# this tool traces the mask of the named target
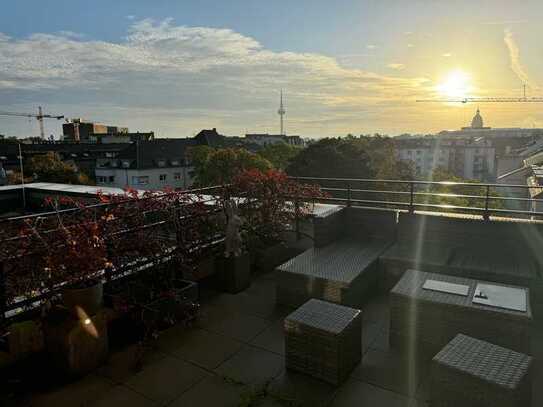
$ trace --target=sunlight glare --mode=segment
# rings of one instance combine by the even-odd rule
[[[436,90],[444,97],[457,98],[463,98],[468,97],[472,89],[471,83],[471,79],[470,75],[465,72],[461,70],[455,70],[448,73],[442,82],[436,86]]]

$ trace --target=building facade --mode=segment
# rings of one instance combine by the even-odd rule
[[[497,156],[500,156],[512,149],[518,148],[543,137],[543,129],[539,128],[499,128],[485,127],[479,108],[472,120],[471,125],[467,127],[463,127],[459,130],[444,130],[437,135],[444,138],[457,138],[461,139],[478,138],[483,138],[491,142],[496,151]]]
[[[94,135],[115,135],[128,133],[128,128],[124,127],[112,126],[86,121],[80,118],[76,118],[63,124],[63,136],[62,140],[68,142],[85,142],[83,143],[91,142],[91,137]]]
[[[161,190],[166,188],[177,189],[186,189],[191,187],[194,178],[193,169],[187,159],[187,148],[195,145],[195,139],[156,139],[148,141],[139,141],[132,144],[114,158],[98,160],[95,172],[97,185],[106,187],[131,188],[145,190]]]
[[[418,138],[404,138],[396,141],[396,147],[398,158],[404,161],[410,161],[413,165],[418,178],[428,178],[435,169],[443,169],[461,178],[483,181],[493,181],[495,177],[495,150],[489,141],[478,139],[447,139],[439,137],[426,136]]]
[[[304,140],[300,136],[294,135],[290,136],[277,134],[270,134],[265,133],[261,134],[245,134],[245,140],[246,142],[258,145],[262,147],[279,143],[284,143],[295,146],[304,146]]]

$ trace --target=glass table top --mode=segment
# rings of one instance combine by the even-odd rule
[[[458,284],[447,282],[435,280],[427,279],[422,287],[424,289],[459,295],[463,296],[467,296],[469,291],[469,286],[467,285]]]
[[[497,285],[478,283],[472,300],[473,303],[512,310],[526,312],[527,310],[527,297],[525,289],[521,288],[508,287]]]

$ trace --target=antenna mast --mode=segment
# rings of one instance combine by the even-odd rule
[[[281,88],[280,99],[280,106],[278,112],[278,113],[280,116],[280,135],[285,135],[284,128],[284,116],[286,113],[286,111],[283,104],[283,93]]]

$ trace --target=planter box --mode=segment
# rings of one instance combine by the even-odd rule
[[[43,350],[44,346],[44,342],[43,333],[40,325],[35,321],[29,320],[27,321],[11,324],[8,330],[9,330],[8,340],[9,354],[13,360],[19,360],[32,354]]]
[[[196,317],[197,303],[199,295],[197,283],[181,279],[173,281],[173,287],[169,296],[150,298],[150,287],[137,282],[129,282],[122,291],[110,296],[110,301],[115,317],[110,322],[110,329],[113,344],[120,346],[137,342],[143,338],[147,329],[152,326],[159,328],[167,326],[166,319],[172,319],[176,322],[185,322]],[[117,304],[123,305],[123,309],[116,309]],[[144,308],[143,315],[139,310],[139,306]]]
[[[298,249],[287,246],[283,242],[279,242],[270,246],[269,247],[255,250],[253,254],[255,267],[260,271],[267,272],[274,270],[278,266],[299,254],[303,251]]]
[[[183,271],[183,277],[184,279],[197,282],[205,279],[215,274],[215,270],[216,266],[215,264],[215,260],[213,256],[209,256],[199,262],[193,270],[187,270]]]
[[[234,294],[242,291],[249,287],[251,281],[250,278],[250,256],[247,252],[240,256],[228,257],[230,258],[221,257],[217,258],[218,278],[219,284],[222,290]]]
[[[86,374],[104,363],[108,354],[108,339],[107,320],[105,312],[101,311],[84,321],[74,318],[67,313],[53,318],[49,318],[44,321],[44,337],[47,351],[53,365],[70,376],[78,376]]]

